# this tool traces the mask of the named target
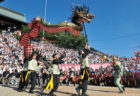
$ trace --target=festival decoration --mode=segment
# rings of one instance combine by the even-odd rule
[[[40,30],[43,30],[49,33],[54,33],[61,32],[65,31],[65,32],[69,31],[70,32],[74,35],[76,36],[80,34],[84,27],[83,25],[83,21],[84,23],[85,21],[89,23],[92,21],[90,20],[94,18],[94,15],[93,14],[89,14],[89,9],[87,7],[83,6],[75,6],[77,7],[73,8],[73,16],[71,18],[71,22],[62,22],[56,25],[51,25],[53,24],[48,23],[42,18],[39,17],[39,16],[33,19],[31,24],[30,22],[28,26],[31,27],[31,30],[27,30],[22,36],[20,40],[20,45],[26,47],[28,43],[28,41],[32,38],[37,38],[40,32]]]
[[[32,44],[29,43],[25,48],[24,46],[24,52],[25,58],[29,58],[29,57],[32,53]]]

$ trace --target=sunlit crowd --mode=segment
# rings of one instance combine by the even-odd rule
[[[1,35],[0,33],[0,82],[4,84],[8,83],[13,84],[17,84],[19,80],[20,76],[20,72],[22,71],[22,67],[24,58],[24,48],[20,46],[19,42],[20,41],[15,38],[15,34],[17,34],[17,31],[11,32],[3,31]],[[65,64],[79,64],[79,57],[78,50],[61,48],[61,47],[58,46],[47,41],[38,41],[34,40],[30,43],[33,45],[33,50],[36,50],[40,52],[42,56],[43,56],[46,58],[46,62],[55,52],[61,53],[66,52],[66,59],[67,57]],[[126,76],[124,80],[126,81],[127,86],[132,86],[130,85],[132,81],[132,80],[131,79],[135,78],[134,80],[139,77],[135,75],[138,74],[139,74],[140,70],[139,71],[140,65],[140,60],[138,60],[135,58],[129,58],[117,56],[117,60],[121,61],[122,64],[124,69],[124,76]],[[91,74],[90,75],[91,78],[90,83],[92,85],[107,85],[112,83],[108,82],[107,81],[108,81],[112,79],[113,75],[113,71],[112,67],[107,67],[109,68],[101,68],[94,70],[96,69],[90,69]],[[112,59],[113,55],[111,55],[96,51],[91,51],[91,52],[88,57],[89,59],[89,63],[92,64],[101,64],[106,63],[108,62],[102,59],[102,58],[105,54],[108,58]],[[133,81],[133,86],[136,86],[134,81]],[[78,72],[74,72],[76,73],[75,76],[78,75]],[[67,72],[62,72],[66,75]],[[129,77],[131,77],[132,74],[132,77],[133,78],[128,78]],[[128,84],[128,79],[130,80]],[[100,83],[103,82],[102,84]],[[106,83],[105,82],[106,80]]]

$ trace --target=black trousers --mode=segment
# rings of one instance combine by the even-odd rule
[[[27,84],[25,80],[25,78],[27,71],[22,71],[21,73],[21,77],[20,82],[18,88],[22,90],[23,88],[27,86]]]
[[[40,77],[38,73],[37,76],[37,81],[36,81],[38,86],[40,86]]]
[[[89,77],[87,72],[89,72],[89,71],[85,69],[83,69],[81,69],[81,73],[79,74],[83,75],[84,70],[85,70],[85,73],[84,78],[79,81],[79,85],[78,88],[81,89],[82,89],[82,94],[86,93],[87,90],[88,80]]]
[[[75,87],[75,82],[72,81],[73,78],[69,78],[67,84],[68,86],[70,82],[74,84]]]
[[[137,84],[136,85],[137,88],[140,88],[140,79],[136,79]]]
[[[42,77],[42,81],[43,85],[47,83],[49,79],[49,76],[47,74],[43,74]]]
[[[53,79],[54,89],[52,89],[50,93],[56,92],[59,86],[59,77],[61,77],[57,75],[53,75]]]
[[[53,75],[53,84],[54,88],[49,92],[51,93],[56,92],[59,86],[59,77],[61,76],[57,75]],[[43,86],[41,91],[42,91],[46,88],[51,78],[51,75],[47,77],[49,77],[47,84],[46,85],[46,86]]]
[[[31,88],[30,89],[31,91],[34,90],[34,89],[36,85],[37,77],[37,73],[35,72],[30,72],[29,74],[26,82],[27,82],[28,85],[30,80],[31,84]]]

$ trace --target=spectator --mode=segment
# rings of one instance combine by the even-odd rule
[[[3,84],[9,84],[9,79],[10,73],[9,72],[9,68],[6,68],[6,71],[3,72],[2,81]]]
[[[11,83],[13,85],[17,85],[18,81],[17,75],[18,75],[16,71],[16,70],[13,69],[11,75],[10,73]]]

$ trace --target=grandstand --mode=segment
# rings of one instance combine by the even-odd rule
[[[27,25],[28,24],[26,20],[25,15],[21,13],[15,11],[4,7],[2,6],[0,6],[0,29],[6,29],[6,31],[8,27],[12,27],[10,28],[17,27],[15,28],[20,29],[22,25]]]

